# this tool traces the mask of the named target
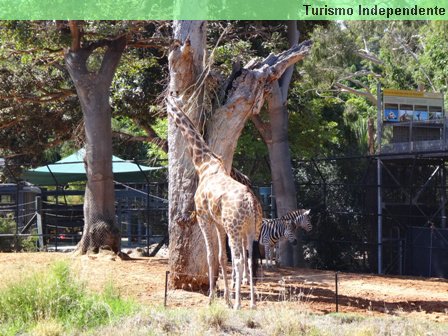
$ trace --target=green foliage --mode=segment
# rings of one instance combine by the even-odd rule
[[[166,60],[156,58],[157,54],[153,54],[147,51],[143,53],[135,50],[124,55],[115,75],[111,92],[113,100],[112,105],[115,115],[122,115],[127,116],[141,120],[148,120],[149,117],[154,117],[160,112],[157,108],[157,100],[161,94],[167,81],[166,75]]]
[[[77,149],[82,146],[83,139],[82,114],[75,88],[65,67],[63,49],[69,47],[72,39],[66,21],[2,21],[0,25],[0,117],[0,123],[9,127],[0,127],[0,156],[13,156],[15,161],[20,164],[40,165],[61,157],[66,148],[65,142],[70,142],[70,147]],[[112,104],[114,116],[128,118],[135,128],[150,127],[159,111],[148,107],[158,105],[157,100],[166,82],[166,59],[158,49],[135,49],[129,48],[124,55],[111,89]],[[146,39],[155,33],[160,34],[162,30],[156,30],[151,23],[123,21],[85,21],[82,26],[84,43],[94,42],[106,38],[112,38],[118,34],[129,33],[129,39]],[[146,159],[147,145],[134,143],[133,149],[128,148],[129,143],[117,137],[114,142],[119,155],[125,153],[138,159]],[[95,72],[100,68],[105,48],[98,48],[88,59],[89,70]]]
[[[422,66],[427,70],[431,77],[436,88],[442,92],[448,92],[448,86],[447,80],[448,76],[448,58],[446,50],[448,50],[448,24],[444,21],[432,21],[427,25],[422,27],[420,36],[425,37],[425,41],[423,53],[421,59]]]
[[[4,217],[0,215],[0,234],[14,234],[16,231],[16,224],[11,214],[9,214]],[[0,251],[12,251],[15,249],[17,241],[15,237],[0,237]]]
[[[3,22],[0,25],[0,74],[0,123],[9,126],[0,128],[0,147],[2,151],[1,155],[16,154],[22,162],[38,164],[43,162],[42,152],[47,148],[52,147],[70,138],[74,132],[81,118],[81,110],[75,95],[74,87],[68,79],[68,75],[61,63],[63,59],[62,47],[63,39],[53,23],[24,21],[20,22],[13,21]]]
[[[229,75],[232,69],[232,64],[236,59],[244,64],[250,60],[254,55],[253,51],[251,49],[251,45],[249,41],[236,40],[217,47],[215,53],[215,61],[220,67],[224,74]]]
[[[22,237],[19,239],[20,245],[20,250],[26,252],[34,252],[38,251],[38,245],[37,247],[38,239],[37,232],[35,229],[30,232],[31,235],[27,237]]]
[[[16,283],[9,285],[0,291],[0,318],[1,323],[0,331],[1,335],[13,335],[33,329],[43,321],[54,321],[58,327],[58,331],[62,327],[66,330],[74,329],[78,330],[89,329],[105,324],[132,313],[136,310],[136,306],[132,302],[121,299],[114,289],[110,287],[100,294],[89,294],[82,284],[78,282],[71,273],[68,265],[64,263],[56,263],[48,273],[34,274]]]
[[[342,104],[335,104],[331,100],[319,99],[309,95],[302,96],[299,92],[297,88],[294,88],[289,101],[290,120],[289,135],[291,150],[293,158],[310,158],[318,156],[325,156],[329,155],[340,146],[340,142],[344,140],[340,136],[340,130],[342,110]]]
[[[252,182],[257,185],[270,185],[269,163],[268,165],[269,160],[267,148],[260,135],[252,123],[248,123],[243,130],[238,142],[235,152],[233,165],[235,166],[251,178]]]

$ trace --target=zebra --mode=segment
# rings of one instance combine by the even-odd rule
[[[299,209],[290,212],[285,215],[281,216],[280,219],[287,220],[289,220],[294,223],[296,229],[301,228],[308,232],[312,230],[312,226],[309,215],[311,210],[309,209]]]
[[[308,232],[312,229],[312,226],[309,217],[310,210],[300,209],[288,213],[280,218],[270,219],[263,218],[262,222],[262,226],[259,239],[260,244],[264,245],[266,262],[267,267],[273,264],[272,261],[274,248],[280,239],[285,238],[293,245],[297,245],[296,231],[299,227],[302,228]]]
[[[279,218],[269,219],[263,218],[262,222],[262,226],[259,239],[260,244],[264,245],[265,249],[266,266],[268,267],[272,264],[273,251],[276,244],[279,240],[286,237],[291,244],[296,245],[297,241],[295,234],[295,226],[292,221]]]

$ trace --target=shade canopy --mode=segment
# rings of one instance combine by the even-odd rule
[[[83,181],[87,180],[83,159],[85,155],[85,149],[81,149],[73,154],[54,163],[26,171],[23,175],[23,179],[36,185],[50,186],[51,185],[64,185],[70,182]],[[116,156],[112,156],[112,160],[114,180],[123,183],[145,183],[149,173],[156,170],[164,169],[167,167],[148,167],[124,160]]]

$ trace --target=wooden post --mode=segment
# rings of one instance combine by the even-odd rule
[[[42,250],[44,247],[43,226],[42,225],[42,201],[40,196],[37,196],[35,200],[35,204],[36,218],[37,228],[38,238],[39,248]]]
[[[335,272],[335,298],[336,312],[340,311],[339,310],[339,301],[338,284],[338,272]]]
[[[167,305],[167,299],[168,283],[168,277],[170,273],[170,271],[166,271],[165,278],[165,283],[164,300],[164,307],[168,306]]]

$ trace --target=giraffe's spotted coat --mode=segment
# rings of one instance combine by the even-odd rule
[[[252,242],[258,238],[261,229],[262,211],[259,201],[249,188],[231,178],[225,169],[222,162],[209,148],[190,120],[176,105],[171,98],[168,112],[175,122],[188,144],[193,163],[199,178],[198,186],[194,198],[197,218],[206,243],[208,263],[209,263],[210,299],[214,296],[215,277],[212,273],[213,251],[209,241],[214,232],[218,233],[219,248],[219,258],[224,280],[224,294],[227,302],[229,302],[229,293],[225,268],[227,262],[225,251],[225,234],[229,239],[229,244],[232,255],[233,268],[235,272],[235,298],[234,309],[240,309],[240,290],[244,263],[252,264]],[[249,272],[251,288],[251,306],[255,306],[255,299],[253,283],[252,267],[249,267]],[[245,257],[245,248],[249,251],[248,261]]]

